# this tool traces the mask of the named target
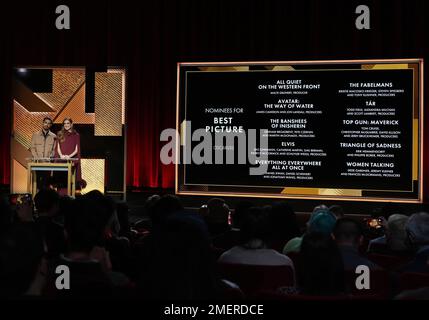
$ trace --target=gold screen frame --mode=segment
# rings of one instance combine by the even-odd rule
[[[423,134],[424,130],[423,123],[424,115],[423,76],[423,59],[372,59],[370,60],[325,60],[303,61],[253,61],[223,62],[185,62],[177,64],[176,118],[176,130],[180,135],[180,139],[176,139],[175,189],[176,194],[181,195],[216,196],[239,197],[274,198],[307,199],[316,200],[335,200],[381,202],[423,203]],[[415,73],[414,80],[418,79],[418,85],[413,84],[413,117],[412,132],[413,136],[412,157],[413,167],[411,176],[417,180],[418,187],[417,198],[363,197],[360,190],[352,189],[301,188],[284,188],[285,194],[271,193],[267,192],[259,193],[227,191],[210,191],[204,187],[197,191],[182,190],[184,164],[180,164],[182,142],[185,138],[181,134],[182,121],[186,120],[186,116],[182,118],[180,101],[182,88],[181,83],[183,68],[188,67],[197,67],[204,72],[228,70],[244,71],[251,66],[269,66],[271,71],[293,71],[293,65],[325,65],[336,64],[340,65],[355,64],[361,64],[363,68],[395,69],[394,65],[398,68],[414,69]],[[407,66],[414,64],[415,68]]]

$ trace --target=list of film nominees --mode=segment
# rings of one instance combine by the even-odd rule
[[[324,89],[321,83],[299,79],[292,79],[286,80],[278,79],[271,83],[259,84],[257,90],[263,92],[266,102],[257,107],[256,113],[261,119],[265,119],[265,127],[269,129],[264,133],[268,136],[270,143],[269,148],[265,150],[256,149],[255,153],[264,153],[268,154],[268,160],[258,160],[269,165],[269,170],[262,178],[267,179],[293,180],[310,181],[316,179],[315,175],[326,167],[327,153],[325,149],[326,139],[320,137],[320,121],[324,116],[324,111],[327,106],[318,105],[320,91]],[[384,101],[395,101],[396,96],[404,94],[404,88],[396,88],[392,82],[347,82],[342,88],[335,88],[335,95],[341,97],[344,105],[335,105],[336,112],[341,112],[340,122],[329,128],[332,137],[341,137],[335,149],[346,151],[342,155],[339,175],[343,177],[390,177],[400,178],[400,173],[396,169],[395,154],[401,147],[401,123],[396,111],[397,106],[389,105]],[[336,129],[341,134],[333,133]]]
[[[269,150],[255,150],[259,153],[264,153],[268,154],[268,160],[258,160],[268,165],[268,172],[262,178],[267,179],[311,181],[315,179],[313,169],[322,167],[327,155],[322,141],[318,139],[319,132],[315,124],[317,118],[323,116],[322,106],[318,105],[316,97],[322,88],[321,83],[300,79],[279,79],[271,83],[258,85],[257,90],[263,93],[267,102],[257,107],[256,113],[262,118],[266,119],[265,127],[270,129],[266,130],[269,140]]]
[[[349,98],[350,102],[355,97],[360,99],[361,104],[353,104],[344,108],[344,117],[341,129],[341,140],[339,144],[340,148],[346,150],[346,169],[341,172],[341,176],[366,177],[389,177],[400,178],[400,174],[398,171],[395,155],[402,147],[401,140],[401,121],[399,116],[396,111],[399,106],[389,105],[389,103],[381,103],[376,99],[385,97],[394,98],[404,94],[404,88],[396,88],[392,82],[349,82],[346,88],[340,89],[338,93]]]
[[[244,149],[246,156],[245,162],[222,167],[223,172],[230,179],[226,184],[214,170],[208,170],[203,166],[187,166],[189,183],[206,183],[221,184],[283,187],[288,186],[330,188],[356,188],[368,190],[408,190],[412,181],[412,162],[413,88],[412,73],[407,70],[379,70],[375,71],[345,70],[313,71],[284,72],[195,73],[190,76],[188,111],[191,116],[193,129],[202,128],[206,133],[242,134],[250,139],[250,129],[258,130],[256,143],[250,144],[249,139],[239,144],[233,139],[227,143],[213,138],[212,150],[233,150],[237,163],[242,157],[240,152]],[[263,166],[268,170],[261,175],[254,176],[248,175],[250,166]],[[260,130],[268,140],[268,145],[259,143]],[[214,158],[215,151],[210,156]]]

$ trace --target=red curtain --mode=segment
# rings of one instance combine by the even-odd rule
[[[161,144],[159,138],[163,129],[175,127],[175,85],[176,67],[175,62],[166,63],[157,33],[158,24],[156,16],[152,16],[153,11],[160,10],[157,5],[132,10],[121,3],[75,3],[70,4],[72,30],[68,31],[55,30],[54,19],[55,3],[52,2],[33,4],[14,4],[11,11],[20,12],[23,23],[17,24],[12,22],[13,18],[2,12],[1,26],[8,26],[9,34],[5,32],[1,34],[1,72],[0,76],[1,86],[0,99],[2,111],[0,121],[0,184],[10,184],[10,146],[12,94],[11,89],[11,74],[14,66],[118,66],[126,68],[127,128],[127,185],[134,187],[172,188],[174,184],[174,165],[162,165],[159,155]]]
[[[10,95],[12,82],[10,81],[11,77],[10,56],[7,51],[0,49],[0,184],[7,185],[10,183],[10,147],[11,125],[11,104]],[[6,44],[10,44],[10,38],[8,35],[0,33],[2,39]],[[0,20],[0,30],[3,30],[3,24]]]

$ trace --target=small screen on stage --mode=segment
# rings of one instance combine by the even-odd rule
[[[78,193],[84,194],[94,190],[125,197],[125,142],[126,125],[125,120],[125,88],[126,72],[124,68],[108,67],[95,69],[91,67],[15,67],[12,80],[13,91],[12,112],[12,129],[10,141],[11,149],[11,193],[30,193],[34,196],[41,188],[55,188],[59,193],[73,196]]]
[[[318,61],[311,62],[183,63],[178,64],[177,120],[176,193],[181,194],[219,195],[378,201],[422,202],[421,158],[422,150],[422,61],[418,59],[398,60]]]

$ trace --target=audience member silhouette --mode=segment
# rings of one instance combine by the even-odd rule
[[[298,289],[299,293],[307,295],[339,295],[345,293],[345,279],[343,262],[337,246],[335,242],[329,234],[316,232],[311,232],[304,235],[302,243],[297,267]]]
[[[217,248],[229,249],[236,245],[240,244],[240,233],[241,223],[244,217],[247,213],[249,209],[253,206],[252,202],[248,201],[240,201],[236,206],[234,211],[231,214],[231,226],[230,230],[212,239],[213,246]]]
[[[270,225],[270,230],[269,239],[270,247],[277,250],[281,252],[285,244],[291,239],[300,235],[300,232],[294,209],[287,203],[283,201],[274,203],[268,213],[268,217]]]
[[[374,263],[359,254],[359,247],[363,240],[363,233],[361,225],[355,220],[350,218],[343,218],[338,220],[337,219],[333,232],[334,237],[337,244],[343,260],[344,267],[346,270],[355,271],[357,266],[361,265],[365,265],[372,269],[378,269],[379,267]]]
[[[209,237],[207,232],[204,228],[204,224],[191,215],[181,212],[177,215],[173,214],[163,219],[151,236],[142,257],[141,273],[138,284],[141,296],[148,299],[189,300],[206,300],[218,297],[218,280],[215,275],[214,266],[211,254]],[[179,206],[172,206],[179,209]]]
[[[327,234],[331,234],[332,231],[336,222],[336,218],[329,210],[324,204],[319,206],[315,207],[313,211],[307,224],[307,232],[318,232]],[[287,242],[283,249],[283,253],[287,254],[291,252],[299,252],[303,236],[293,238]]]
[[[228,223],[229,213],[230,215],[230,210],[228,206],[224,200],[219,198],[211,198],[207,203],[207,209],[206,213],[202,215],[207,225],[210,234],[212,238],[223,234],[229,231],[230,227]]]
[[[416,251],[414,258],[411,262],[401,269],[401,271],[406,272],[429,273],[429,214],[425,212],[419,212],[411,215],[408,221],[406,226],[406,230],[408,238],[408,244]]]
[[[39,230],[34,222],[16,222],[4,233],[0,237],[0,298],[17,298],[32,294],[41,294],[41,290],[44,283],[44,276],[42,268],[42,260],[45,253],[43,239]],[[36,293],[30,289],[35,286],[39,287]]]
[[[329,211],[336,216],[337,219],[343,218],[344,216],[344,210],[342,206],[338,205],[333,205],[329,207]]]
[[[219,259],[219,262],[226,263],[233,263],[259,265],[287,265],[293,267],[293,262],[286,256],[279,253],[275,250],[267,248],[267,242],[270,232],[270,225],[266,209],[254,207],[249,209],[248,213],[243,218],[240,231],[241,243],[222,254]]]
[[[410,248],[408,247],[406,242],[407,238],[407,234],[405,228],[408,221],[408,216],[400,214],[394,214],[388,217],[385,230],[385,235],[369,241],[368,252],[373,253],[383,254],[400,255],[406,255],[410,254]]]
[[[57,192],[51,189],[41,189],[36,195],[34,199],[37,214],[36,223],[39,227],[45,240],[47,248],[47,258],[58,258],[60,254],[65,252],[66,246],[64,235],[64,228],[54,220],[59,211],[59,204],[60,198]]]
[[[150,217],[152,221],[152,225],[153,229],[159,228],[168,217],[172,214],[183,210],[184,208],[180,200],[177,196],[173,195],[165,195],[155,201],[152,208]]]

